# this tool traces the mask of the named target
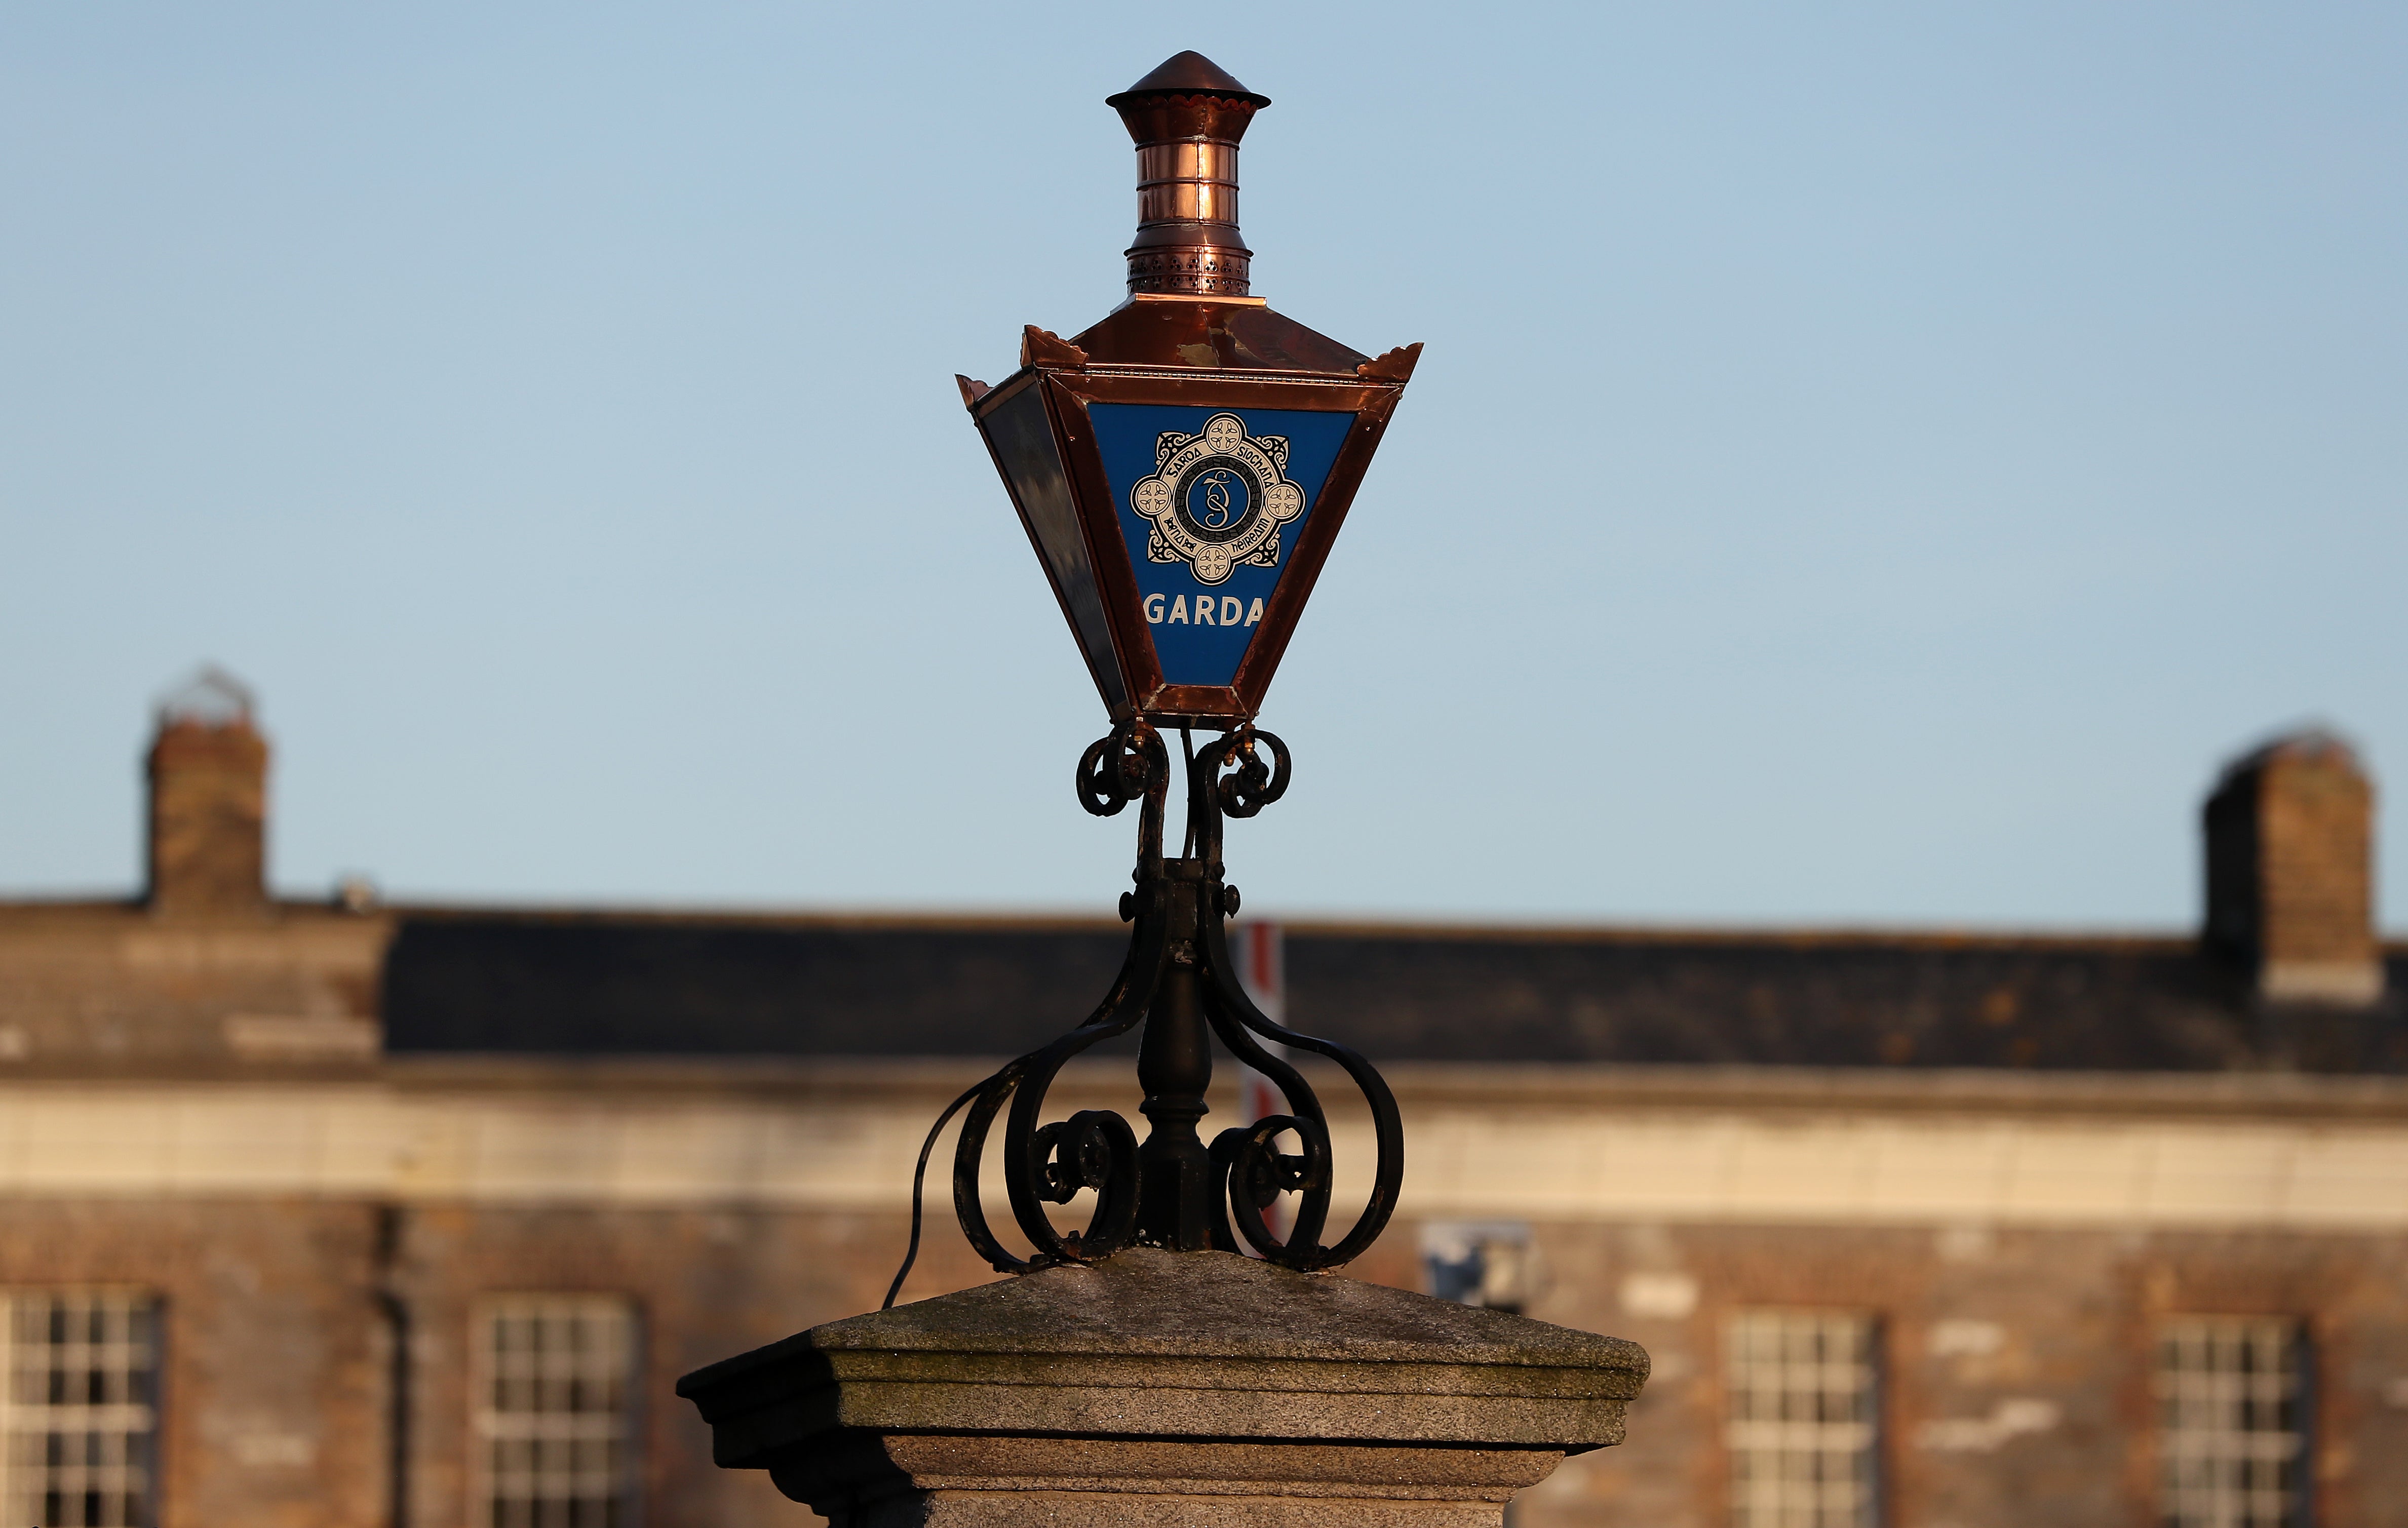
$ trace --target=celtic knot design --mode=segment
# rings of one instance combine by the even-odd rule
[[[1303,490],[1284,477],[1290,447],[1286,436],[1253,436],[1239,415],[1225,412],[1213,415],[1197,435],[1166,432],[1157,442],[1155,473],[1132,486],[1130,507],[1149,521],[1148,556],[1153,562],[1186,562],[1197,580],[1209,587],[1224,583],[1240,565],[1277,566],[1281,530],[1305,511]]]

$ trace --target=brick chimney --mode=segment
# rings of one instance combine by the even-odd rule
[[[2270,1001],[2356,1007],[2372,1004],[2384,993],[2384,970],[2373,924],[2372,852],[2373,788],[2349,746],[2329,733],[2309,731],[2278,739],[2229,764],[2203,809],[2207,867],[2205,944],[2250,969],[2259,995]]]
[[[252,723],[252,695],[238,681],[214,668],[205,669],[159,706],[157,735],[149,756],[149,906],[162,917],[257,915],[269,907],[264,875],[267,745]]]

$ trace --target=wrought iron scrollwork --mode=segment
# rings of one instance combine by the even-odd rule
[[[1282,739],[1246,724],[1221,739],[1219,766],[1231,771],[1213,781],[1212,793],[1222,813],[1229,817],[1251,818],[1284,795],[1291,777],[1291,756]],[[1267,766],[1260,756],[1268,750],[1273,763]]]
[[[1115,816],[1130,802],[1144,797],[1160,808],[1168,780],[1168,754],[1155,729],[1140,718],[1124,723],[1085,750],[1077,769],[1077,791],[1082,807],[1093,816]],[[1159,819],[1153,826],[1158,843]]]
[[[1225,919],[1217,905],[1201,922],[1206,1005],[1215,1035],[1231,1053],[1271,1081],[1286,1102],[1289,1113],[1221,1132],[1211,1148],[1226,1192],[1215,1192],[1216,1243],[1237,1250],[1236,1235],[1268,1261],[1304,1270],[1338,1266],[1358,1256],[1385,1229],[1402,1183],[1403,1144],[1400,1116],[1386,1082],[1366,1058],[1343,1044],[1285,1029],[1262,1014],[1246,992],[1227,949]],[[1213,882],[1220,881],[1224,816],[1251,817],[1283,795],[1291,776],[1291,755],[1277,735],[1248,726],[1239,727],[1200,750],[1189,797],[1198,855]],[[1333,1186],[1329,1134],[1319,1100],[1294,1064],[1261,1044],[1263,1040],[1328,1059],[1342,1068],[1369,1104],[1374,1128],[1376,1161],[1372,1190],[1353,1228],[1333,1247],[1322,1246]],[[1287,1235],[1275,1235],[1262,1213],[1284,1192],[1299,1196]],[[1277,1149],[1280,1136],[1296,1135],[1302,1150],[1290,1155]]]
[[[1383,1229],[1396,1206],[1403,1170],[1402,1126],[1393,1096],[1378,1071],[1351,1048],[1274,1024],[1247,995],[1229,950],[1225,921],[1238,905],[1221,863],[1225,818],[1251,818],[1287,791],[1292,758],[1278,736],[1243,724],[1193,751],[1188,770],[1187,856],[1165,859],[1162,837],[1170,763],[1157,729],[1136,718],[1088,748],[1079,763],[1075,786],[1082,808],[1103,817],[1141,802],[1135,891],[1122,903],[1134,924],[1130,949],[1113,986],[1085,1022],[1046,1046],[1015,1059],[955,1100],[939,1117],[922,1150],[914,1183],[911,1247],[886,1299],[891,1307],[917,1254],[921,1187],[929,1157],[947,1121],[967,1108],[953,1162],[955,1214],[971,1246],[999,1272],[1025,1272],[1059,1263],[1099,1261],[1133,1242],[1192,1250],[1248,1249],[1280,1265],[1305,1270],[1333,1267],[1357,1257]],[[1335,1246],[1324,1246],[1334,1178],[1329,1129],[1320,1101],[1285,1051],[1317,1054],[1342,1068],[1370,1107],[1377,1154],[1372,1191],[1351,1229]],[[1153,1130],[1141,1145],[1122,1115],[1095,1109],[1040,1125],[1045,1093],[1071,1058],[1143,1022],[1139,1073]],[[1221,1132],[1207,1148],[1195,1132],[1211,1074],[1211,1039],[1279,1088],[1288,1112]],[[978,1186],[990,1129],[1009,1104],[1000,1143],[1003,1178],[1015,1225],[1035,1250],[1025,1260],[1006,1250],[988,1226]],[[1096,1197],[1085,1228],[1059,1233],[1044,1210],[1091,1189]],[[1297,1199],[1283,1236],[1265,1213],[1284,1194]]]

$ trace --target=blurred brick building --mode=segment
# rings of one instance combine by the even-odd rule
[[[2373,933],[2369,780],[2338,740],[2302,735],[2239,759],[2206,805],[2206,910],[2198,938],[1292,926],[1284,941],[1289,1021],[1367,1050],[1396,1082],[1412,1150],[1398,1223],[1353,1274],[1638,1338],[1657,1365],[1624,1448],[1575,1461],[1515,1509],[1520,1525],[1979,1528],[2408,1524],[2408,954]],[[267,750],[239,686],[213,677],[165,707],[150,761],[150,885],[138,899],[0,904],[0,1522],[316,1528],[742,1528],[808,1520],[757,1477],[713,1470],[704,1430],[668,1392],[681,1371],[878,1302],[904,1243],[911,1162],[928,1121],[964,1084],[1082,1016],[1121,960],[1118,922],[506,912],[275,899],[264,884]],[[939,1214],[908,1299],[986,1278]],[[1102,1061],[1055,1090],[1068,1107],[1133,1107],[1126,1067]],[[1339,1119],[1340,1163],[1368,1158],[1364,1126]]]

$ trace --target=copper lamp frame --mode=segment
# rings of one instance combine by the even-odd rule
[[[1090,650],[1090,671],[1115,722],[1140,716],[1164,726],[1234,725],[1255,716],[1420,351],[1418,344],[1374,361],[1358,357],[1348,370],[1195,365],[1183,357],[1217,353],[1212,339],[1253,329],[1285,331],[1283,339],[1319,341],[1295,349],[1349,351],[1254,303],[1208,299],[1139,298],[1146,322],[1105,321],[1078,339],[1111,343],[1108,360],[1031,325],[1024,335],[1023,367],[995,388],[959,378],[965,402],[981,426],[1068,621],[1078,632],[1082,612],[1056,560],[1048,556],[1034,506],[1013,477],[988,424],[998,410],[1029,388],[1039,391],[1111,637],[1110,672]],[[1098,403],[1349,413],[1354,418],[1317,497],[1286,554],[1288,561],[1230,685],[1166,683],[1088,407]]]

